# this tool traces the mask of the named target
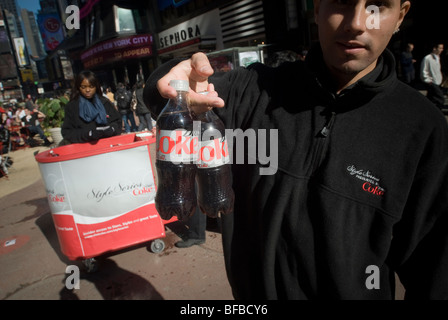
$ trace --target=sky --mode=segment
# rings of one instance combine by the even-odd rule
[[[36,13],[40,9],[40,5],[39,0],[17,0],[17,2],[21,9],[26,9],[30,11],[32,11]]]

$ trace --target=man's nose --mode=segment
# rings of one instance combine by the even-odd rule
[[[366,26],[367,19],[370,14],[366,10],[364,5],[361,0],[359,3],[350,8],[350,13],[346,15],[344,29],[347,33],[348,32],[356,34],[361,34],[365,32],[367,27]]]

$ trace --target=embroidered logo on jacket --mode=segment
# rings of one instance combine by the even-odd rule
[[[368,170],[358,169],[353,165],[347,166],[347,171],[353,176],[358,179],[362,181],[362,190],[376,196],[383,197],[386,191],[386,190],[380,186],[380,179],[374,175]]]

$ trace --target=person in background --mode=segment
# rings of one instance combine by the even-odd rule
[[[25,100],[25,108],[31,111],[32,113],[36,108],[36,106],[33,100],[31,95],[29,94],[28,94]]]
[[[23,126],[24,124],[21,119],[26,115],[24,108],[20,106],[18,106],[16,111],[14,115],[14,120],[15,118],[16,125]]]
[[[154,134],[154,129],[152,124],[152,120],[150,110],[149,110],[144,102],[143,98],[143,94],[145,83],[142,81],[137,84],[137,88],[135,91],[135,95],[137,100],[136,113],[139,119],[139,122],[138,131],[142,131],[146,129],[150,131]]]
[[[114,99],[114,95],[110,86],[106,88],[106,94],[107,98],[111,101],[114,106],[116,105],[116,103]]]
[[[222,215],[222,241],[227,274],[235,299],[390,300],[395,299],[396,273],[406,290],[405,299],[415,300],[448,299],[448,128],[444,115],[416,90],[398,80],[394,55],[386,48],[411,7],[411,2],[404,0],[371,1],[367,0],[336,1],[332,0],[314,0],[314,15],[320,40],[309,51],[304,61],[286,62],[275,69],[259,63],[215,75],[206,54],[197,53],[187,60],[172,60],[152,72],[145,87],[145,100],[156,117],[170,98],[176,98],[177,91],[168,85],[173,79],[189,80],[189,99],[192,112],[199,113],[213,109],[228,129],[259,133],[257,142],[272,156],[269,164],[246,145],[244,150],[234,143],[234,154],[247,157],[243,163],[232,163],[232,176],[235,195],[234,214]],[[371,5],[379,6],[381,28],[369,28],[366,23],[371,17]]]
[[[414,44],[410,43],[408,43],[406,47],[406,50],[402,52],[400,61],[401,63],[401,68],[403,80],[406,83],[410,85],[414,82],[415,78],[415,70],[414,65],[416,61],[413,57]]]
[[[201,212],[198,205],[194,214],[190,217],[186,223],[188,229],[184,235],[183,235],[181,240],[175,243],[175,246],[179,248],[188,248],[194,245],[199,245],[204,244],[206,240],[206,236],[207,216]]]
[[[441,86],[443,78],[441,67],[440,56],[444,49],[444,44],[435,44],[433,47],[432,52],[426,56],[424,58],[421,64],[421,77],[422,81],[426,84],[427,90],[427,98],[432,102],[441,110],[444,104],[445,100],[443,92]]]
[[[25,116],[21,118],[21,122],[23,123],[25,128],[29,129],[29,135],[26,142],[31,146],[34,146],[34,142],[32,138],[35,134],[39,134],[40,138],[44,141],[44,146],[49,146],[52,144],[45,135],[44,131],[39,123],[39,119],[45,118],[45,115],[37,109],[31,111],[27,108],[25,108]]]
[[[121,116],[109,100],[102,96],[100,84],[95,74],[88,70],[81,72],[76,76],[70,102],[65,107],[65,116],[62,128],[62,135],[64,139],[60,144],[63,145],[73,143],[82,143],[95,141],[104,138],[120,135],[122,130],[121,120]]]
[[[6,112],[3,108],[0,107],[0,113],[1,117],[0,122],[0,142],[2,142],[2,147],[0,150],[0,159],[1,161],[1,156],[2,154],[6,154],[9,150],[10,132],[9,130],[10,124],[8,124],[8,120],[9,120],[8,116]]]
[[[117,83],[117,90],[114,96],[118,110],[122,117],[122,121],[124,124],[126,133],[135,132],[137,131],[137,127],[134,116],[134,112],[131,108],[132,95],[130,91],[127,90],[123,83]]]

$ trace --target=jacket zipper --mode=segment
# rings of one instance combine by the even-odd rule
[[[331,133],[332,128],[334,124],[336,116],[336,112],[331,112],[331,116],[325,125],[320,131],[318,135],[318,142],[316,154],[314,158],[313,169],[312,174],[316,173],[315,172],[321,164],[327,152],[328,144],[328,138]]]

